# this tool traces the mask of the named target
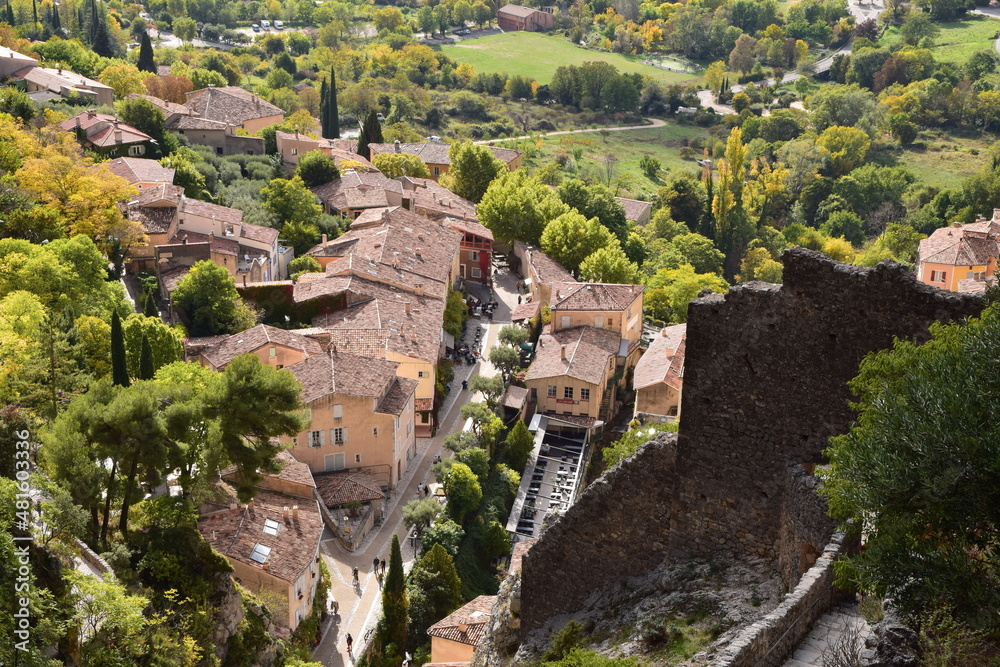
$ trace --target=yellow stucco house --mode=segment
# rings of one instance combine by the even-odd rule
[[[672,421],[679,418],[680,402],[683,378],[683,371],[686,331],[686,323],[663,328],[639,359],[634,371],[633,387],[636,392],[634,417],[659,422]]]
[[[208,339],[189,339],[188,344],[189,356],[203,365],[220,372],[236,357],[243,354],[255,354],[263,364],[279,369],[298,363],[310,357],[323,354],[323,347],[318,341],[293,330],[285,330],[261,324],[234,335],[212,337]]]
[[[496,597],[483,595],[476,598],[430,627],[427,634],[431,636],[431,662],[424,667],[432,667],[436,665],[454,665],[471,663],[475,650],[482,642]]]

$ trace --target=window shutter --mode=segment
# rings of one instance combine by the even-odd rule
[[[345,445],[348,441],[348,428],[344,427],[342,430],[343,443],[344,441]]]
[[[342,404],[337,404],[333,406],[333,416],[336,420],[342,418]]]

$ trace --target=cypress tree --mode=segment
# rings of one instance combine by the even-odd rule
[[[704,175],[707,197],[706,207],[701,222],[701,231],[702,235],[710,239],[715,239],[715,227],[712,210],[714,196],[713,189],[713,182],[712,169],[711,165],[706,164],[704,171]]]
[[[60,36],[62,35],[61,21],[58,9],[54,4],[52,10],[51,24],[53,33]]]
[[[331,66],[331,73],[329,91],[330,101],[328,105],[329,121],[332,134],[330,138],[340,138],[341,134],[339,124],[339,113],[335,73],[334,69]]]
[[[321,99],[320,117],[321,135],[324,138],[329,138],[329,122],[328,97],[328,86],[326,81],[324,80],[321,85],[321,89],[320,93]]]
[[[154,317],[159,317],[159,314],[154,295],[151,291],[145,291],[143,299],[143,315]]]
[[[406,645],[407,633],[408,605],[408,596],[405,584],[405,578],[398,536],[393,534],[391,545],[389,567],[385,581],[382,595],[383,599],[382,642],[383,650],[390,644],[394,644],[400,649]]]
[[[140,48],[137,67],[140,71],[144,71],[156,74],[156,67],[154,59],[154,53],[148,32],[144,31],[141,38]]]
[[[127,367],[124,337],[120,318],[116,310],[112,313],[111,326],[111,350],[112,372],[113,384],[120,386],[126,387],[130,386],[130,382]]]
[[[358,142],[357,153],[367,159],[371,159],[368,147],[369,143],[382,143],[382,137],[381,128],[377,118],[377,114],[374,109],[370,109],[366,116],[361,129]]]
[[[15,24],[15,20],[11,4],[8,0],[6,7],[6,19],[9,25],[14,26]]]
[[[155,372],[152,350],[147,335],[143,332],[141,340],[138,375],[138,380],[147,380],[152,379]]]
[[[33,30],[37,30],[38,21],[37,4],[37,0],[32,0],[33,24]]]

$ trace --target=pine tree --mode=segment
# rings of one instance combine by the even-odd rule
[[[156,74],[156,68],[153,49],[148,32],[144,31],[141,38],[140,48],[137,66],[140,71],[144,71]]]
[[[138,375],[138,380],[147,380],[152,379],[155,372],[152,349],[147,336],[143,332],[141,342]]]
[[[329,122],[332,135],[324,138],[340,138],[339,115],[335,71],[331,67],[331,73],[329,91],[330,99],[328,105]]]
[[[130,381],[127,368],[125,345],[121,322],[120,318],[117,311],[113,311],[111,322],[111,344],[112,378],[115,385],[126,387],[130,386]]]

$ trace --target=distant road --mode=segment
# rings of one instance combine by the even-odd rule
[[[605,130],[610,131],[622,131],[648,129],[661,127],[665,125],[664,121],[653,118],[647,118],[650,124],[627,126],[607,126],[592,128],[573,130],[555,131],[541,134],[523,135],[516,137],[497,139],[481,140],[473,143],[481,145],[491,144],[500,141],[507,141],[527,139],[541,136],[542,137],[583,133],[601,132]]]

